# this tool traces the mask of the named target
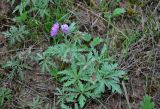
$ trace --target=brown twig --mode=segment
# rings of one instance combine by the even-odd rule
[[[128,95],[124,82],[125,81],[122,81],[122,85],[125,93],[125,97],[128,105],[128,109],[132,109],[131,108]]]

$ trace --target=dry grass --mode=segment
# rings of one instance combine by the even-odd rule
[[[154,29],[155,25],[160,26],[159,19],[159,13],[155,10],[159,9],[159,5],[158,0],[152,1],[150,0],[146,3],[146,7],[141,8],[140,6],[134,5],[134,11],[139,11],[137,12],[141,13],[136,16],[131,16],[128,14],[125,15],[113,22],[108,24],[108,23],[104,17],[102,12],[97,11],[96,8],[91,8],[83,2],[76,2],[75,6],[77,9],[70,10],[71,15],[70,20],[75,21],[79,26],[81,31],[90,32],[94,38],[98,36],[105,38],[107,37],[110,38],[110,45],[117,45],[114,53],[110,47],[110,54],[115,57],[119,64],[119,68],[125,70],[128,74],[128,81],[125,81],[126,95],[124,93],[123,95],[113,94],[108,91],[103,94],[102,98],[96,100],[92,100],[88,102],[85,109],[102,109],[107,107],[107,109],[128,109],[128,105],[130,105],[131,109],[139,109],[139,104],[145,94],[151,95],[156,105],[156,109],[160,108],[160,50],[159,29],[157,26],[157,34]],[[14,109],[22,108],[26,107],[31,100],[38,95],[43,99],[44,103],[55,104],[56,100],[56,96],[52,92],[56,89],[57,84],[50,75],[45,75],[38,73],[40,72],[39,68],[35,64],[34,68],[36,69],[30,71],[26,71],[26,79],[24,82],[17,80],[11,81],[5,78],[1,85],[2,86],[8,87],[14,90],[14,95],[12,101],[6,104],[6,108],[12,107]],[[137,41],[130,44],[127,52],[127,56],[124,56],[123,49],[123,40],[128,37],[126,32],[124,31],[128,29],[136,29],[141,31],[142,35]],[[15,55],[8,51],[5,47],[6,43],[5,39],[2,39],[0,35],[0,43],[3,43],[3,46],[0,45],[0,52],[5,52],[8,54],[0,56],[0,63],[4,59],[9,55]],[[7,27],[8,23],[3,23],[0,30],[4,30]],[[5,75],[9,73],[0,67],[0,72]],[[149,19],[150,16],[147,14],[152,14],[156,15],[155,19]],[[45,47],[47,45],[46,42],[41,42],[43,43],[38,44],[38,47],[44,43]],[[110,31],[110,35],[106,34],[106,30]],[[126,96],[127,96],[129,104],[127,104]],[[140,19],[137,24],[136,19]],[[151,4],[152,5],[148,5],[150,1]],[[5,17],[5,21],[9,21],[6,19]],[[2,20],[0,22],[2,25]],[[22,52],[25,50],[23,48]],[[4,6],[1,8],[5,8]],[[42,105],[42,109],[44,109]]]

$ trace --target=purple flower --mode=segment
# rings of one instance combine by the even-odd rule
[[[55,37],[57,34],[59,30],[59,25],[56,21],[56,23],[54,23],[51,29],[50,34],[52,37]]]
[[[63,24],[62,26],[61,24],[61,31],[65,34],[67,34],[69,31],[69,26],[67,24]]]

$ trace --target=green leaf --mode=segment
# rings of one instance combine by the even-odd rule
[[[3,105],[6,100],[10,100],[11,98],[11,90],[8,88],[1,87],[0,90],[0,107]]]
[[[27,12],[23,12],[21,15],[15,18],[17,20],[15,21],[21,22],[25,22],[23,21],[27,20]]]
[[[82,82],[79,81],[78,84],[78,86],[81,92],[82,91],[84,90],[84,86],[83,86]]]
[[[66,99],[67,102],[74,102],[75,95],[74,94],[70,94]]]
[[[72,80],[66,82],[62,85],[65,87],[69,86],[75,83],[76,80],[72,79]]]
[[[94,47],[101,43],[102,41],[103,43],[103,39],[98,37],[97,37],[92,40],[94,41],[91,41],[90,45]]]
[[[78,106],[78,104],[76,102],[74,105],[74,109],[79,109]]]
[[[107,45],[105,43],[101,51],[100,57],[101,57],[105,56],[107,49]]]
[[[72,109],[68,107],[70,106],[68,106],[63,103],[62,102],[61,107],[63,109]]]
[[[69,29],[69,33],[67,34],[69,34],[75,31],[76,29],[76,25],[75,27],[76,23],[74,22],[70,24]]]
[[[82,39],[83,37],[83,40],[87,41],[87,42],[91,40],[91,35],[87,33],[84,33]]]
[[[2,33],[6,36],[4,37],[7,37],[9,41],[8,40],[9,43],[10,48],[13,44],[14,45],[17,41],[18,42],[24,41],[25,37],[23,37],[29,34],[29,31],[26,30],[25,25],[22,25],[18,27],[12,26],[11,27],[9,31],[4,32]]]
[[[86,102],[86,98],[81,94],[78,99],[80,107],[83,108],[83,106],[84,106]]]
[[[112,92],[117,92],[121,94],[122,92],[122,91],[119,84],[118,84],[113,80],[108,81],[107,82],[112,88]]]
[[[24,64],[23,60],[24,62],[24,60],[19,59],[19,57],[13,57],[15,58],[11,58],[11,60],[7,62],[7,63],[2,66],[4,68],[10,68],[11,70],[10,69],[10,74],[7,76],[11,79],[13,79],[14,76],[16,76],[17,78],[17,74],[19,76],[21,80],[24,80],[25,73],[24,70],[26,69],[30,69],[29,65],[28,64]]]
[[[104,92],[105,90],[105,82],[106,81],[103,80],[99,81],[98,85],[97,83],[96,86],[97,84],[95,91],[96,94],[99,94]]]
[[[142,102],[139,104],[141,105],[140,109],[154,109],[155,105],[154,102],[151,101],[151,97],[147,95],[145,95]]]
[[[21,4],[17,5],[13,11],[14,14],[16,11],[20,11],[19,12],[21,15],[24,9],[23,4],[24,3],[19,3]]]
[[[110,12],[106,12],[105,14],[104,12],[104,18],[105,16],[106,20],[110,22],[112,17],[112,14]]]
[[[112,13],[113,17],[117,17],[121,15],[126,12],[124,8],[117,8],[113,11],[113,15]]]
[[[51,73],[52,76],[57,77],[58,73],[58,69],[54,68],[55,69],[52,69],[50,73]]]

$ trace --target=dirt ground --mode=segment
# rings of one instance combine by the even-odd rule
[[[160,41],[159,36],[156,40],[149,34],[144,38],[139,40],[129,46],[128,55],[124,56],[121,51],[121,46],[114,56],[118,61],[119,65],[119,69],[125,70],[128,74],[128,79],[122,82],[125,84],[121,84],[125,92],[121,95],[111,93],[110,91],[106,91],[103,95],[98,101],[94,100],[89,100],[85,108],[86,109],[129,109],[129,105],[131,106],[131,109],[139,109],[140,105],[140,101],[142,101],[144,95],[149,94],[152,98],[156,106],[156,109],[160,109]],[[1,86],[10,88],[14,91],[13,100],[5,104],[4,109],[29,109],[28,105],[38,94],[43,100],[43,104],[49,103],[49,106],[56,103],[57,99],[56,95],[54,95],[55,88],[59,85],[50,75],[40,73],[40,68],[35,62],[29,61],[27,62],[31,63],[34,69],[25,71],[26,77],[25,81],[21,81],[16,79],[12,80],[12,81],[4,77],[9,73],[9,70],[4,69],[0,67],[1,76],[5,78],[1,82]],[[85,7],[82,2],[78,9],[72,13],[73,15],[71,19],[77,22],[80,26],[80,31],[85,31],[91,33],[94,37],[99,36],[103,38],[105,37],[104,31],[108,28],[105,21],[103,17],[99,17],[102,13],[97,12]],[[9,16],[12,8],[7,4],[0,1],[0,11],[4,13],[2,20],[0,20],[0,30],[3,31],[9,28],[13,22],[6,16]],[[14,55],[16,51],[14,46],[13,49],[7,49],[7,42],[5,38],[0,35],[0,63],[4,63],[9,57]],[[121,30],[125,29],[126,27],[131,29],[140,28],[141,24],[139,25],[135,25],[130,22],[129,18],[124,16],[124,17],[117,21],[115,25]],[[34,48],[30,50],[34,53],[40,50],[44,50],[46,46],[49,46],[47,40],[45,40],[37,44],[33,44]],[[31,45],[27,42],[28,43],[24,43],[25,47],[18,51],[22,52],[26,52]],[[109,37],[115,41],[113,37],[117,34],[111,34]],[[128,105],[127,102],[127,97],[130,100]]]

